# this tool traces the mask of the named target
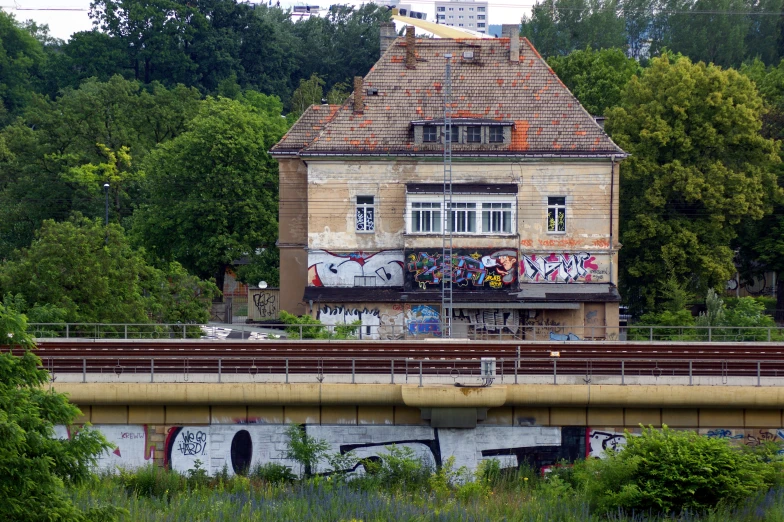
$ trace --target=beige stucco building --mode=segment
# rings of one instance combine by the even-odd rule
[[[597,338],[614,336],[618,325],[618,162],[626,157],[549,68],[529,42],[516,36],[484,40],[416,39],[412,31],[391,43],[365,78],[356,78],[354,94],[343,106],[312,106],[272,150],[280,164],[280,196],[281,308],[296,314],[309,313],[330,325],[362,321],[362,337],[381,338],[439,335],[442,320],[441,293],[445,277],[453,287],[452,335],[527,338],[572,335]],[[452,68],[452,196],[444,196],[445,74],[447,54]],[[444,263],[444,231],[452,237],[452,259]]]

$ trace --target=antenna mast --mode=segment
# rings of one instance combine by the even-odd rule
[[[453,250],[452,195],[452,103],[451,54],[447,52],[444,56],[446,60],[444,91],[444,145],[443,210],[444,214],[442,236],[443,240],[442,249],[442,298],[441,309],[442,337],[452,338],[453,296],[453,275],[454,271]]]

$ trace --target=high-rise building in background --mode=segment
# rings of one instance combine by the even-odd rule
[[[427,20],[427,13],[418,11],[412,9],[412,5],[409,3],[403,3],[399,0],[377,0],[378,3],[398,10],[399,15],[423,20]]]
[[[481,33],[487,33],[488,29],[489,12],[488,1],[453,0],[436,0],[435,4],[436,12],[436,22],[445,25],[462,28]]]

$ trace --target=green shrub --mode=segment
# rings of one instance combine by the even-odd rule
[[[316,473],[318,464],[321,459],[325,457],[330,446],[325,440],[317,439],[307,434],[304,428],[296,424],[292,423],[285,430],[287,450],[286,456],[300,464],[300,470],[305,477],[309,477]]]
[[[382,484],[388,487],[412,491],[421,489],[427,486],[432,469],[421,461],[410,447],[386,446],[386,453],[380,456],[381,464],[377,472],[377,477]]]
[[[163,469],[153,464],[149,464],[134,471],[119,470],[119,481],[129,494],[151,498],[170,498],[175,493],[187,490],[187,482],[183,476],[176,472],[171,470]]]
[[[349,324],[330,326],[324,325],[318,320],[306,315],[298,316],[288,313],[284,311],[280,311],[280,319],[282,323],[292,325],[285,329],[287,336],[291,339],[353,339],[357,337],[359,329],[361,326],[361,321],[355,321]]]
[[[627,436],[627,444],[620,452],[607,454],[606,458],[589,460],[575,467],[574,472],[577,481],[585,491],[593,509],[601,513],[624,511],[663,513],[699,512],[715,507],[721,502],[727,505],[733,505],[755,495],[770,486],[772,477],[769,467],[756,455],[730,446],[727,440],[704,437],[693,431],[674,431],[665,426],[661,429],[645,428],[640,436]]]
[[[296,480],[296,476],[288,466],[276,463],[269,462],[262,465],[258,464],[251,470],[249,477],[273,484],[291,483]]]

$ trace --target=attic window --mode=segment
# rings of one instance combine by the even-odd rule
[[[434,125],[427,125],[423,127],[423,142],[437,142],[437,127]]]
[[[462,54],[463,59],[470,60],[472,60],[474,57],[474,52],[470,50],[468,51],[464,51]]]
[[[368,96],[377,96],[378,94],[378,89],[376,88],[368,88],[366,92]]]
[[[466,141],[469,143],[481,143],[481,126],[467,126],[466,129]]]
[[[489,143],[503,143],[504,139],[504,129],[501,127],[489,127]]]

